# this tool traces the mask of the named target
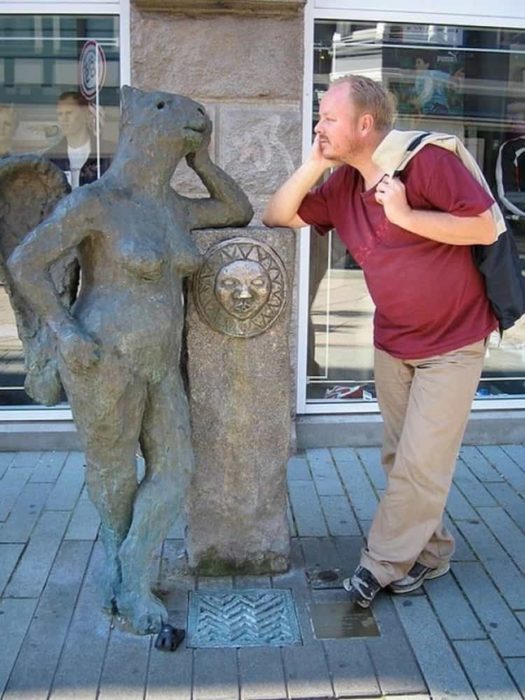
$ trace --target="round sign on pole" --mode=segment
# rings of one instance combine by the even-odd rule
[[[79,80],[80,90],[83,96],[89,101],[94,99],[104,84],[106,75],[106,60],[104,52],[100,44],[93,40],[88,40],[83,46],[79,61]]]

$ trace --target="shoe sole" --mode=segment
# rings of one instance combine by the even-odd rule
[[[433,580],[443,576],[447,574],[450,570],[450,566],[449,563],[445,569],[435,569],[430,571],[426,574],[419,580],[413,584],[409,586],[404,587],[400,590],[401,589],[395,589],[392,584],[389,587],[390,592],[396,595],[401,595],[412,592],[418,589],[423,585],[426,580]]]

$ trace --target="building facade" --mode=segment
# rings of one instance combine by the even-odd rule
[[[215,124],[211,148],[214,160],[241,184],[254,206],[256,226],[269,196],[295,168],[310,147],[319,101],[330,80],[352,71],[383,81],[397,95],[399,128],[445,131],[460,136],[476,158],[503,209],[525,263],[525,11],[514,1],[442,0],[438,11],[426,12],[416,0],[402,0],[394,10],[387,0],[149,0],[73,0],[53,2],[0,2],[0,135],[3,152],[46,152],[65,135],[57,108],[61,94],[79,91],[89,105],[90,126],[97,144],[115,144],[118,137],[119,87],[124,84],[185,94],[204,104]],[[335,232],[322,238],[305,229],[299,232],[292,337],[295,405],[299,444],[377,443],[379,436],[379,421],[372,369],[372,305],[359,267],[341,245]],[[525,441],[525,325],[522,321],[501,339],[496,335],[490,340],[485,370],[473,406],[471,433],[478,441],[488,429],[501,431],[490,438]],[[67,404],[48,409],[31,403],[23,390],[23,355],[6,293],[0,289],[0,420],[5,433],[39,423],[51,435],[51,425],[67,426],[71,420]],[[174,187],[186,195],[200,195],[203,189],[191,171],[182,169],[174,174]]]

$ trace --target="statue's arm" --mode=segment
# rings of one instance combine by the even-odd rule
[[[56,336],[59,348],[65,360],[74,369],[85,369],[97,361],[99,353],[98,345],[79,325],[77,321],[63,304],[53,283],[50,273],[50,266],[67,251],[79,245],[93,231],[95,219],[93,208],[85,198],[80,202],[71,202],[69,197],[46,219],[30,232],[14,250],[6,262],[14,283],[27,302],[48,325]]]
[[[208,191],[210,198],[184,198],[190,217],[190,229],[196,229],[235,226],[244,226],[249,223],[253,215],[253,209],[247,197],[237,183],[218,166],[212,162],[207,149],[202,149],[187,157],[188,164],[196,173]]]

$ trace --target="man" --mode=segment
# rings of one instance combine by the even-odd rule
[[[380,503],[354,576],[343,582],[354,603],[367,608],[377,593],[388,585],[394,593],[405,593],[421,586],[424,580],[446,574],[454,547],[453,539],[441,521],[460,444],[482,368],[486,337],[498,326],[485,293],[483,280],[472,262],[470,244],[491,244],[497,232],[489,209],[494,202],[485,189],[477,183],[454,153],[434,145],[425,145],[410,161],[399,178],[389,177],[371,160],[375,149],[388,137],[394,118],[392,98],[378,83],[362,76],[349,76],[333,84],[322,99],[314,144],[309,157],[270,200],[263,218],[266,225],[298,228],[311,223],[322,235],[333,227],[361,267],[375,305],[374,330],[376,391],[384,422],[383,464],[388,475],[387,489]],[[309,192],[326,170],[340,165],[322,186]]]
[[[93,182],[107,170],[111,161],[110,154],[113,149],[106,143],[101,141],[99,145],[101,158],[97,158],[97,142],[89,127],[90,119],[89,104],[80,93],[71,91],[60,94],[57,104],[57,119],[63,138],[43,154],[65,172],[72,189]]]

